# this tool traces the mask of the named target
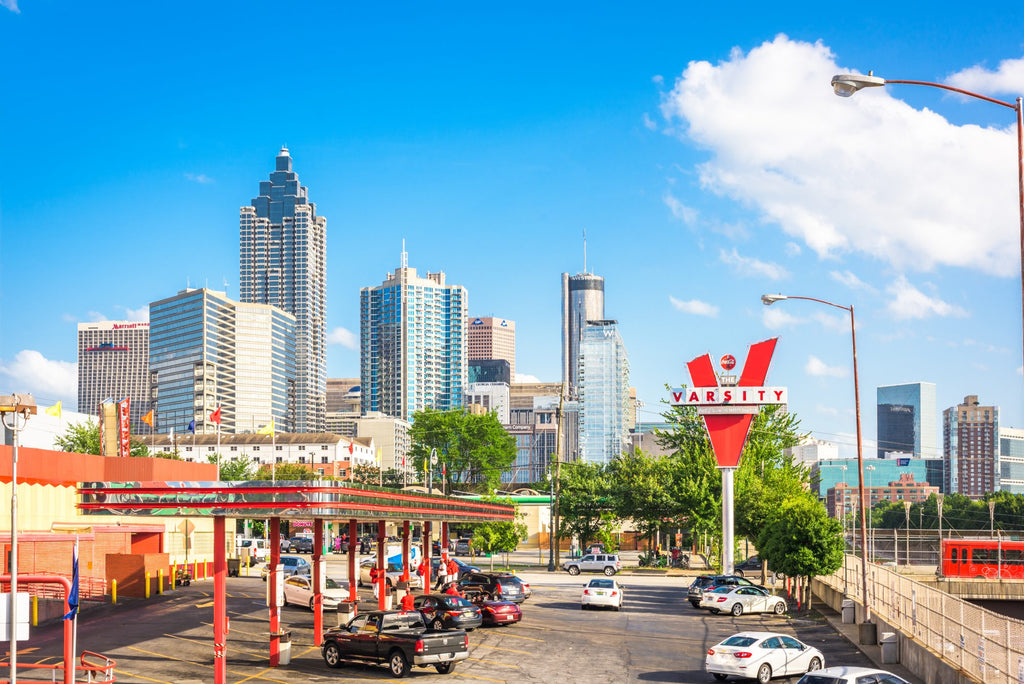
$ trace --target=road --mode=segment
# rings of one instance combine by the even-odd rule
[[[824,651],[826,663],[871,666],[871,662],[815,614],[794,616],[715,616],[692,608],[684,598],[688,578],[632,575],[618,577],[625,587],[626,602],[623,611],[580,611],[579,596],[588,577],[536,572],[521,575],[534,588],[534,596],[523,605],[523,622],[508,627],[479,629],[470,634],[470,659],[459,664],[450,677],[485,682],[568,682],[595,678],[607,682],[711,682],[702,665],[707,648],[739,630],[769,630],[792,634]],[[211,582],[201,582],[168,593],[152,602],[135,601],[125,606],[104,606],[79,617],[79,648],[100,653],[117,660],[117,681],[133,684],[159,683],[188,684],[213,681]],[[282,622],[293,632],[291,665],[269,669],[265,584],[256,576],[228,580],[230,630],[227,655],[229,682],[281,682],[294,683],[391,679],[383,668],[352,666],[339,670],[327,670],[312,639],[312,614],[308,609],[282,608]],[[37,628],[30,643],[24,645],[20,661],[53,660],[60,651],[60,628]],[[430,669],[414,669],[409,680],[442,677]],[[364,606],[373,600],[368,590],[361,590]],[[331,564],[328,573],[334,577],[340,569]],[[774,680],[794,684],[798,678]]]

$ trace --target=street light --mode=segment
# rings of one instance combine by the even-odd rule
[[[864,469],[868,471],[868,497],[869,501],[868,518],[870,541],[870,552],[869,557],[874,557],[875,541],[875,532],[873,526],[873,490],[872,475],[876,468],[874,465],[867,465]]]
[[[554,572],[556,569],[554,559],[555,541],[554,518],[554,506],[555,502],[554,493],[554,479],[550,470],[546,476],[549,484],[549,560],[547,568],[548,572]]]
[[[780,294],[764,294],[761,298],[763,304],[767,306],[789,299],[811,301],[823,304],[849,312],[850,318],[853,361],[853,370],[855,397],[856,436],[857,450],[859,507],[861,546],[861,574],[864,608],[865,614],[864,623],[871,623],[871,611],[868,590],[866,514],[865,510],[866,506],[864,482],[864,466],[862,442],[861,417],[859,398],[859,384],[857,358],[854,307],[841,305],[818,298],[797,296],[788,296]]]
[[[911,80],[889,80],[874,76],[870,70],[867,76],[856,74],[840,74],[833,76],[831,81],[835,94],[842,97],[850,97],[859,90],[864,88],[884,86],[888,84],[901,84],[920,85],[942,89],[1009,108],[1015,111],[1016,115],[1018,152],[1018,185],[1020,229],[1022,321],[1024,324],[1024,98],[1017,96],[1015,104],[940,83]]]
[[[17,507],[17,469],[19,440],[18,433],[26,427],[29,416],[36,414],[37,408],[34,398],[28,394],[13,394],[0,397],[0,419],[5,427],[12,432],[12,459],[11,522],[10,539],[11,543],[9,572],[10,570],[9,636],[10,670],[9,681],[13,684],[17,681],[17,588],[18,564]]]

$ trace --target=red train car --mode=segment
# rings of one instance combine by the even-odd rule
[[[942,539],[941,544],[942,557],[941,572],[943,576],[998,579],[1024,579],[1024,541],[1012,541],[996,538],[983,539]]]

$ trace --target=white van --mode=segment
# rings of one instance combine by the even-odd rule
[[[258,563],[268,562],[269,556],[269,551],[266,540],[262,539],[243,538],[238,540],[236,549],[239,558],[243,560],[248,559],[248,563],[250,567]]]

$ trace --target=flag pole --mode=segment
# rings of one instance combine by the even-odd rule
[[[271,466],[272,464],[272,481],[276,483],[276,428],[271,431],[272,441]]]
[[[216,456],[217,480],[220,481],[220,462],[221,440],[221,427],[219,419],[217,425],[217,452]]]
[[[76,663],[77,653],[78,606],[80,599],[76,593],[75,601],[73,623],[72,649],[71,670],[71,680],[75,682],[77,665]],[[78,580],[79,535],[77,532],[75,537],[73,579],[75,583],[76,591],[78,588]]]

